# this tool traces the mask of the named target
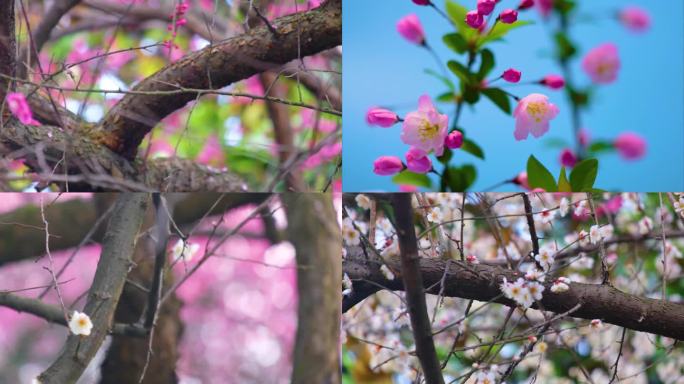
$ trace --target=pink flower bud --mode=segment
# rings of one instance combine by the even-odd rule
[[[582,61],[582,67],[584,70],[590,77],[594,83],[603,84],[613,83],[617,78],[617,74],[621,64],[617,48],[613,43],[605,43],[589,51]]]
[[[521,1],[518,6],[518,10],[523,10],[528,9],[534,6],[534,0],[521,0]]]
[[[512,181],[513,183],[520,186],[521,187],[526,190],[530,189],[528,181],[527,173],[525,172],[520,172]]]
[[[410,14],[401,19],[397,24],[397,30],[404,38],[413,43],[421,45],[425,44],[425,36],[423,28],[418,17],[414,14]]]
[[[495,8],[496,2],[495,0],[478,0],[477,5],[477,10],[480,14],[485,16],[491,14]]]
[[[418,5],[423,5],[423,6],[432,4],[430,0],[412,0],[413,2],[414,3]]]
[[[483,24],[484,20],[484,18],[482,14],[481,14],[476,10],[472,10],[467,13],[465,18],[465,22],[471,27],[475,29],[477,29]]]
[[[577,162],[577,158],[570,148],[564,148],[560,155],[560,161],[561,165],[570,168],[574,167]]]
[[[500,14],[499,18],[501,22],[507,24],[511,24],[517,21],[518,13],[516,10],[512,9],[506,9]]]
[[[546,86],[554,90],[563,88],[565,84],[564,78],[563,77],[558,75],[550,74],[543,78],[540,82],[541,84]]]
[[[626,132],[619,135],[613,143],[622,157],[627,160],[635,160],[643,157],[646,151],[646,143],[643,138],[635,133],[630,132]]]
[[[432,168],[432,163],[426,152],[418,148],[411,147],[405,156],[407,161],[407,168],[411,171],[417,173],[425,173],[429,172]]]
[[[402,163],[401,159],[395,156],[381,156],[374,161],[374,168],[373,172],[379,175],[386,176],[393,175],[403,170],[404,167]]]
[[[456,149],[461,147],[463,143],[463,135],[460,131],[456,130],[452,132],[446,137],[445,144],[449,149]]]
[[[390,127],[399,121],[398,116],[393,112],[386,109],[378,108],[372,108],[367,111],[366,119],[367,123],[371,125],[375,125],[386,128]]]
[[[510,68],[505,71],[504,72],[502,76],[504,80],[508,82],[515,83],[519,82],[521,78],[521,72],[513,68]]]
[[[623,25],[627,28],[634,32],[643,32],[649,29],[651,23],[649,14],[644,10],[640,8],[634,6],[630,6],[623,9],[619,12],[618,16]]]

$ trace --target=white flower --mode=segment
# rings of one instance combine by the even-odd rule
[[[354,228],[352,220],[350,218],[344,218],[343,223],[342,233],[344,242],[348,245],[353,246],[360,244],[360,235],[358,231]]]
[[[347,273],[344,273],[343,278],[343,287],[346,291],[346,289],[351,290],[353,285],[351,280]]]
[[[195,254],[199,249],[199,244],[192,243],[186,242],[182,239],[179,239],[175,244],[172,249],[172,255],[174,260],[182,259],[187,262],[191,260]]]
[[[360,208],[367,210],[370,209],[371,205],[371,201],[369,197],[363,194],[358,194],[355,198],[355,200]]]
[[[537,214],[537,219],[541,221],[542,223],[547,224],[551,222],[555,217],[557,213],[557,211],[553,210],[545,210]]]
[[[388,265],[383,264],[380,268],[380,270],[384,277],[389,280],[394,280],[395,276],[393,272],[386,266]]]
[[[648,217],[643,217],[638,223],[639,233],[643,235],[645,235],[651,232],[653,228],[653,220]]]
[[[684,217],[684,196],[680,196],[678,201],[675,201],[673,205],[674,207],[675,212],[681,216]]]
[[[578,235],[579,243],[582,246],[586,246],[588,243],[590,239],[590,237],[588,233],[584,230],[581,230]]]
[[[559,208],[559,212],[561,217],[565,217],[567,214],[569,210],[570,204],[569,206],[569,202],[567,198],[563,197],[560,202]]]
[[[440,208],[437,207],[430,209],[427,216],[427,220],[430,222],[440,224],[443,218],[443,215]]]
[[[545,278],[545,276],[543,272],[538,270],[535,265],[530,265],[525,275],[525,279],[532,281],[537,281],[544,282]]]
[[[554,282],[550,290],[554,293],[560,293],[565,292],[569,290],[569,286],[564,282],[559,279],[555,281]]]
[[[31,383],[34,384],[42,384],[42,382],[37,378],[33,378]]]
[[[577,205],[574,211],[574,215],[577,216],[583,216],[587,210],[586,205],[587,204],[586,201],[580,201]]]
[[[592,321],[591,319],[590,327],[595,330],[601,329],[603,325],[602,321],[599,319],[593,319]]]
[[[539,263],[545,271],[548,271],[554,262],[554,256],[551,249],[547,247],[542,247],[540,250],[540,254],[534,256],[534,259],[539,262]]]
[[[613,225],[609,224],[608,224],[601,227],[600,227],[599,231],[602,238],[603,239],[607,239],[613,236],[614,230],[614,229]]]
[[[496,376],[494,372],[490,371],[482,371],[478,372],[475,378],[476,378],[475,384],[495,384],[496,382]]]
[[[530,307],[533,304],[534,300],[533,296],[525,282],[522,278],[518,278],[515,283],[509,283],[505,277],[504,280],[500,287],[501,287],[501,290],[506,297],[513,300],[520,305],[526,308]]]
[[[542,293],[545,289],[545,287],[541,284],[537,282],[527,282],[527,287],[533,299],[538,301],[542,299]]]
[[[87,314],[76,311],[75,310],[68,324],[71,332],[75,335],[81,335],[86,336],[90,335],[93,325],[90,318]]]
[[[595,225],[591,226],[589,234],[591,243],[596,244],[602,239],[601,232],[598,225]]]
[[[377,227],[381,229],[384,233],[388,235],[394,232],[394,228],[391,223],[387,218],[383,218],[377,221]]]

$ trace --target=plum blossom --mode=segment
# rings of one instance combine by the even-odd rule
[[[560,110],[553,104],[549,102],[547,96],[540,94],[531,94],[520,100],[513,114],[516,119],[516,125],[514,133],[515,140],[526,140],[530,133],[537,139],[549,131],[549,121],[555,118]]]
[[[404,143],[415,147],[429,153],[434,150],[437,156],[441,156],[443,153],[445,139],[447,135],[448,116],[438,112],[432,102],[428,95],[424,95],[419,98],[419,110],[408,113],[405,118],[402,128],[401,139]]]
[[[343,220],[342,234],[345,244],[352,246],[360,244],[360,234],[354,226],[352,220],[348,217]]]
[[[363,209],[366,210],[370,209],[371,205],[371,201],[369,197],[366,195],[362,194],[358,194],[357,196],[356,194],[355,201],[356,201],[358,206]]]
[[[199,249],[201,245],[194,243],[190,243],[180,238],[173,246],[172,251],[173,260],[177,260],[181,259],[186,262],[190,262]]]
[[[69,321],[69,329],[74,335],[89,336],[91,332],[93,326],[90,317],[86,314],[75,310]]]
[[[535,265],[531,265],[526,272],[525,277],[526,280],[544,282],[545,280],[545,276],[544,272],[537,269]]]
[[[591,243],[596,244],[603,239],[602,234],[598,225],[595,225],[591,226],[589,234]]]
[[[435,207],[431,209],[430,210],[427,216],[427,220],[430,222],[435,223],[441,223],[443,219],[443,214],[440,208],[439,207]]]
[[[33,118],[32,112],[28,103],[25,97],[22,93],[15,93],[8,93],[6,96],[6,100],[8,107],[10,111],[22,124],[38,126],[41,124]]]
[[[601,329],[603,326],[603,324],[601,320],[599,319],[592,319],[590,323],[590,327],[595,330]]]
[[[560,293],[565,292],[569,290],[569,286],[570,280],[566,278],[562,277],[560,277],[554,281],[552,287],[550,288],[551,292],[556,293]]]
[[[529,308],[534,303],[535,297],[530,290],[530,286],[523,278],[519,278],[513,283],[508,282],[504,276],[503,282],[500,286],[502,293],[508,298],[514,301],[525,308]],[[543,291],[543,287],[537,283],[532,284],[536,284],[534,289],[537,296],[541,299],[541,291]]]
[[[594,83],[601,84],[608,84],[614,82],[617,77],[617,73],[620,68],[620,61],[617,48],[613,43],[605,43],[589,51],[582,61],[582,67]]]
[[[466,257],[466,261],[472,264],[479,264],[479,260],[476,255],[471,254]]]

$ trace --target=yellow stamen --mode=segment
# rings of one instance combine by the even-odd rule
[[[533,118],[535,122],[540,123],[543,116],[548,112],[548,107],[547,103],[543,102],[531,102],[527,104],[526,110],[529,116]]]
[[[439,130],[439,126],[435,124],[431,124],[425,119],[418,129],[418,134],[421,141],[424,142],[428,140],[432,140],[433,138],[437,136]]]

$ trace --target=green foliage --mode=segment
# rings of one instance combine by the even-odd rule
[[[598,171],[598,160],[594,159],[587,159],[582,161],[575,165],[568,178],[565,167],[562,167],[557,181],[549,170],[532,155],[528,158],[527,169],[528,183],[531,189],[540,188],[547,192],[591,192],[596,190],[594,186]]]
[[[502,90],[498,88],[486,88],[481,91],[482,94],[488,98],[498,107],[505,113],[509,115],[511,114],[511,108],[509,96]]]
[[[557,55],[560,61],[566,61],[576,55],[577,49],[566,34],[562,32],[555,33],[554,39],[556,43]]]
[[[469,153],[483,160],[485,160],[485,156],[484,152],[480,146],[473,141],[467,138],[464,138],[463,144],[461,148],[460,147],[461,150]]]
[[[498,22],[490,32],[483,38],[478,41],[478,47],[482,47],[488,43],[501,40],[511,31],[518,28],[528,25],[535,24],[531,21],[519,20],[514,23],[509,24]]]
[[[453,192],[462,192],[467,190],[475,182],[477,175],[477,170],[472,164],[466,164],[459,167],[453,166],[450,167],[445,171],[449,189]]]
[[[610,152],[615,150],[615,147],[613,143],[609,141],[596,140],[591,143],[587,149],[590,154],[597,154],[606,152]]]
[[[457,76],[462,83],[468,84],[472,84],[476,82],[475,77],[464,65],[459,62],[451,60],[447,64],[448,68]]]
[[[395,184],[406,185],[411,185],[419,187],[430,188],[432,183],[428,176],[425,174],[420,174],[416,173],[406,170],[404,170],[393,177],[392,180]]]
[[[540,188],[548,192],[554,192],[558,191],[558,185],[557,185],[554,177],[548,169],[532,155],[528,158],[527,167],[528,184],[531,189]]]
[[[468,44],[467,42],[460,33],[450,33],[443,36],[443,41],[447,47],[451,49],[455,52],[461,54],[467,52],[468,48]]]
[[[569,177],[571,186],[573,192],[589,192],[593,190],[598,171],[598,160],[594,159],[586,159],[575,165]]]
[[[431,69],[425,69],[424,72],[429,75],[434,77],[444,83],[451,91],[455,91],[455,86],[453,82],[451,80],[440,74]]]
[[[477,75],[478,80],[482,80],[486,78],[486,77],[491,71],[495,65],[495,61],[494,54],[488,49],[484,49],[481,53],[481,61],[480,68]]]
[[[572,188],[566,174],[566,168],[562,166],[561,171],[558,180],[558,191],[561,192],[571,192]]]

